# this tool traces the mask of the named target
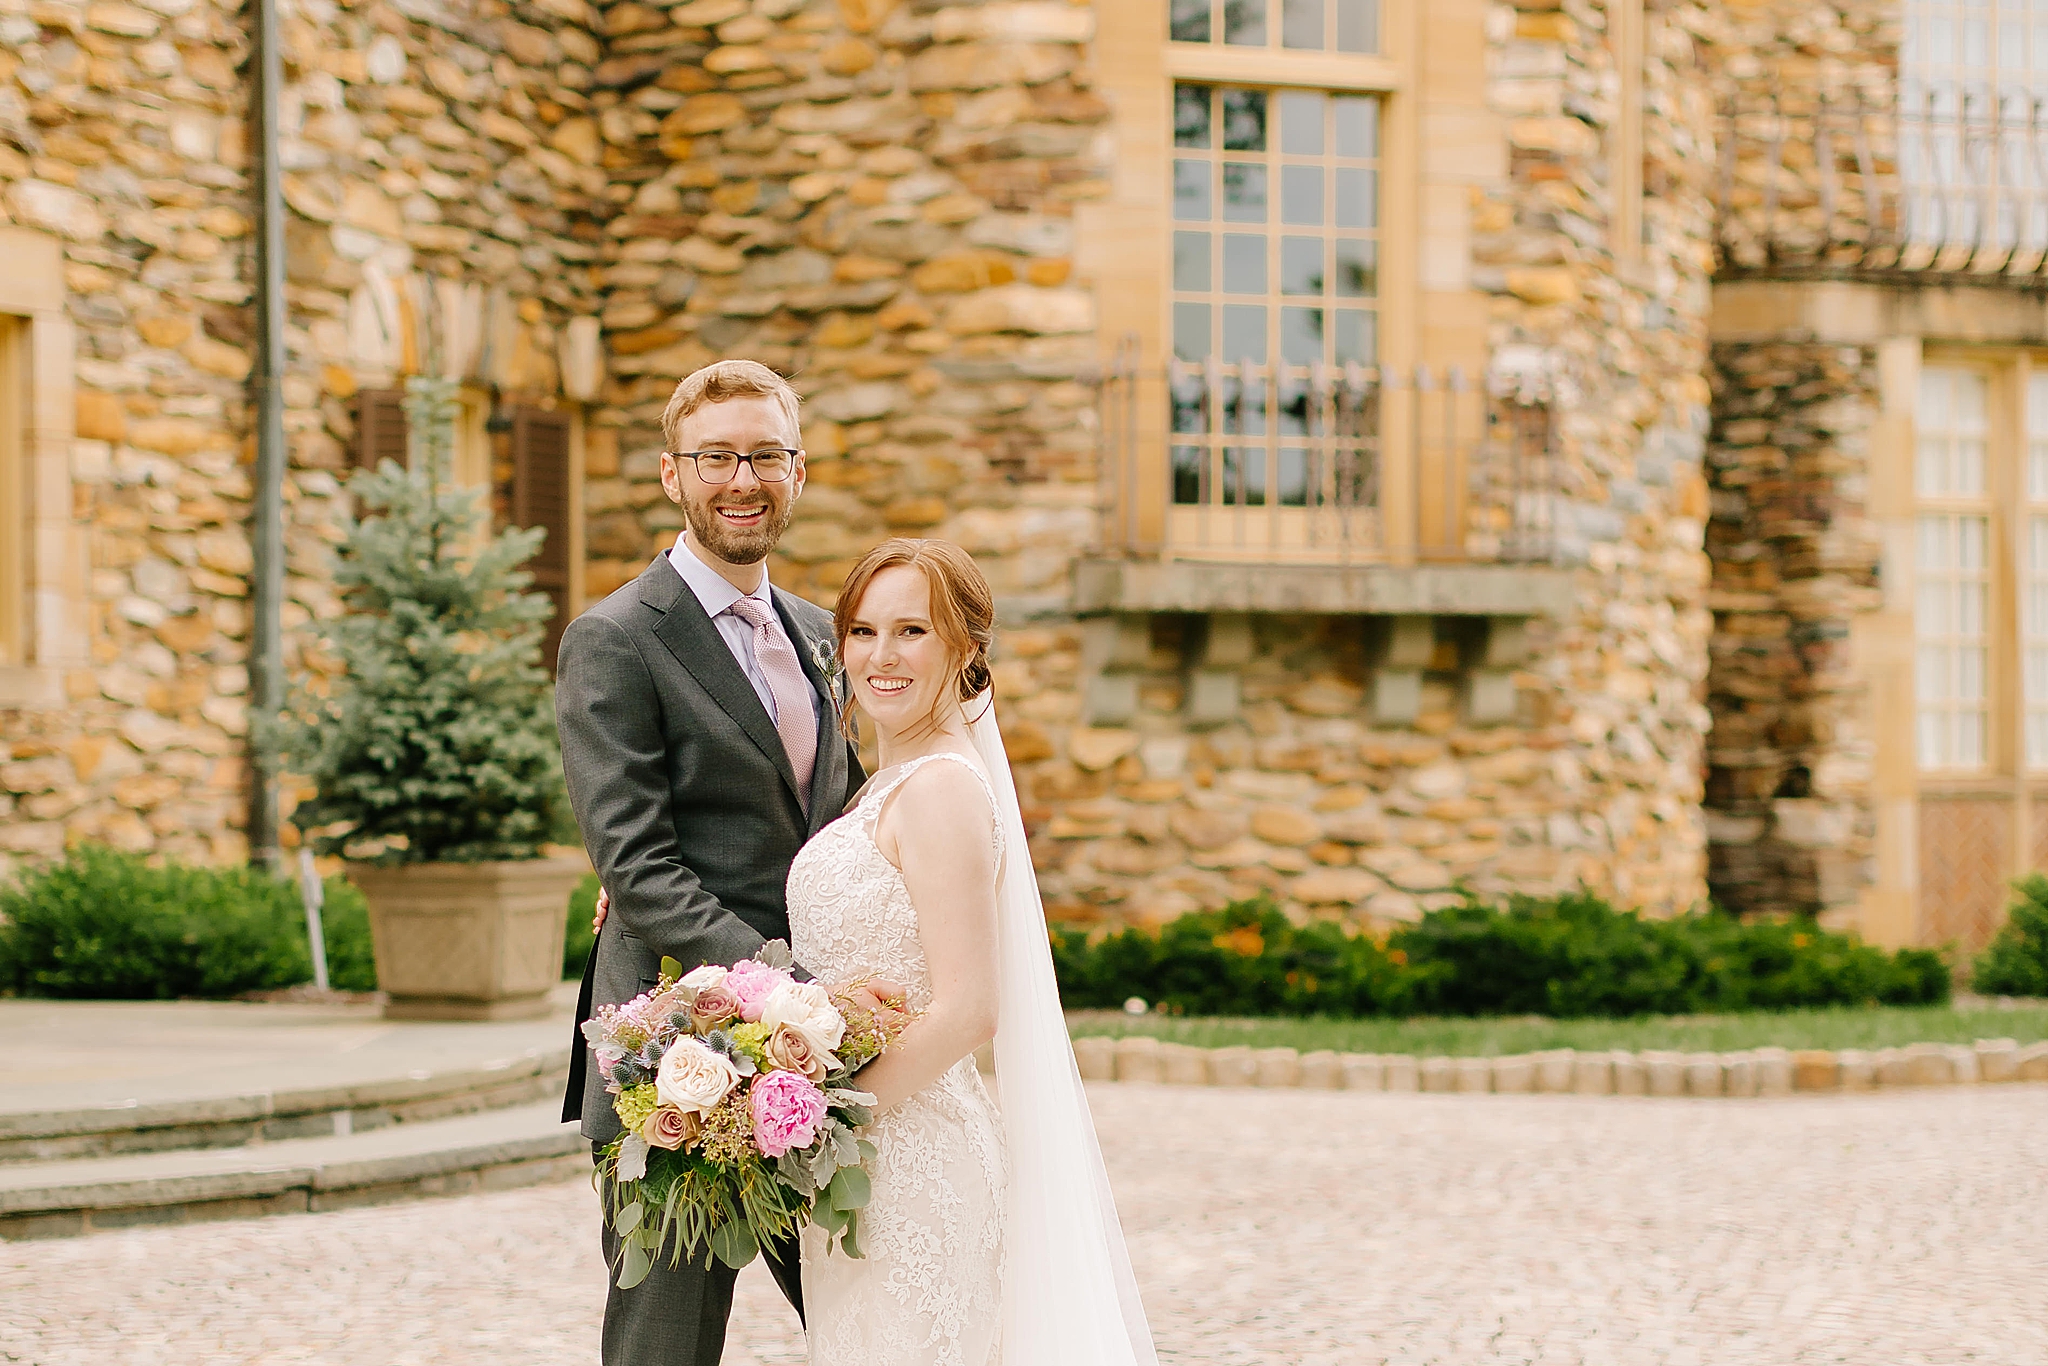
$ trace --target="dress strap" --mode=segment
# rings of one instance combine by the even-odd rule
[[[1000,822],[996,817],[997,807],[993,788],[989,778],[974,760],[965,755],[950,751],[939,751],[907,761],[884,783],[862,798],[863,822],[871,837],[887,799],[922,767],[936,760],[951,759],[966,767],[976,778],[983,790],[992,820],[993,848],[999,867],[1004,851],[1003,831]]]

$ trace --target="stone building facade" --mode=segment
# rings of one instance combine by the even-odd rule
[[[1715,422],[1708,455],[1713,609],[1707,802],[1713,891],[1737,908],[1807,909],[1887,941],[1980,946],[2004,919],[2010,879],[2048,863],[2042,780],[2048,769],[2048,662],[2040,648],[2048,633],[2048,479],[2040,462],[2048,399],[2033,373],[2044,341],[2041,192],[2015,159],[2035,155],[2048,74],[2016,39],[2016,12],[1913,0],[1909,3],[1771,4],[1721,10],[1711,35],[1720,109],[1719,275],[1711,324]]]
[[[1145,924],[1251,892],[1365,925],[1413,918],[1466,884],[1488,891],[1591,887],[1662,914],[1716,898],[1752,910],[1818,910],[1890,941],[1939,936],[1888,846],[1869,622],[1892,611],[1867,455],[1905,361],[1902,334],[1838,335],[1793,317],[1773,251],[1814,224],[1751,199],[1730,102],[1803,63],[1870,102],[1894,98],[1899,20],[1872,8],[1623,0],[937,2],[933,0],[289,0],[284,15],[289,629],[338,609],[323,571],[354,464],[404,450],[389,396],[409,373],[463,382],[458,478],[491,490],[500,519],[549,525],[556,599],[568,613],[632,578],[681,525],[658,485],[659,412],[677,377],[715,356],[753,355],[804,391],[810,481],[773,570],[778,583],[828,604],[855,556],[886,534],[945,535],[978,555],[1002,599],[997,681],[1049,908],[1061,920]],[[22,547],[1,577],[0,859],[42,858],[79,839],[208,860],[245,856],[253,263],[246,24],[214,0],[0,0],[0,374],[0,542]]]

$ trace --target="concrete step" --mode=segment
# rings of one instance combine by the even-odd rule
[[[423,1067],[350,1079],[324,1078],[322,1083],[288,1089],[255,1089],[148,1099],[125,1097],[50,1108],[0,1109],[0,1174],[16,1164],[179,1150],[227,1148],[360,1133],[396,1124],[412,1124],[554,1099],[558,1107],[570,1057],[564,1047],[529,1047],[509,1056],[432,1069]]]
[[[0,1167],[0,1239],[58,1237],[147,1224],[183,1223],[284,1213],[322,1211],[422,1197],[461,1194],[588,1176],[592,1166],[587,1143],[573,1126],[559,1123],[559,1095],[518,1105],[420,1122],[391,1123],[375,1129],[236,1146],[10,1163]]]

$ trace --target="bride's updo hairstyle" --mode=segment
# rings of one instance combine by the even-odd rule
[[[971,556],[955,543],[939,539],[893,538],[874,547],[859,561],[844,581],[834,612],[835,641],[841,657],[860,602],[877,574],[894,567],[913,567],[922,573],[928,586],[933,627],[954,660],[950,686],[942,687],[925,725],[925,734],[942,723],[942,709],[950,698],[967,703],[993,686],[989,658],[995,619],[993,592],[986,578]],[[850,739],[853,734],[852,708],[842,713],[841,730]]]

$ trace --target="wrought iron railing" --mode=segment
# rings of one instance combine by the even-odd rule
[[[1940,89],[1895,102],[1788,89],[1741,98],[1723,107],[1718,187],[1720,268],[1724,275],[1861,278],[1895,276],[2048,285],[2048,99]]]
[[[1337,564],[1430,561],[1532,562],[1551,559],[1556,481],[1548,384],[1472,375],[1461,368],[1276,365],[1244,360],[1142,366],[1136,342],[1126,340],[1097,373],[1106,551],[1185,558]]]

